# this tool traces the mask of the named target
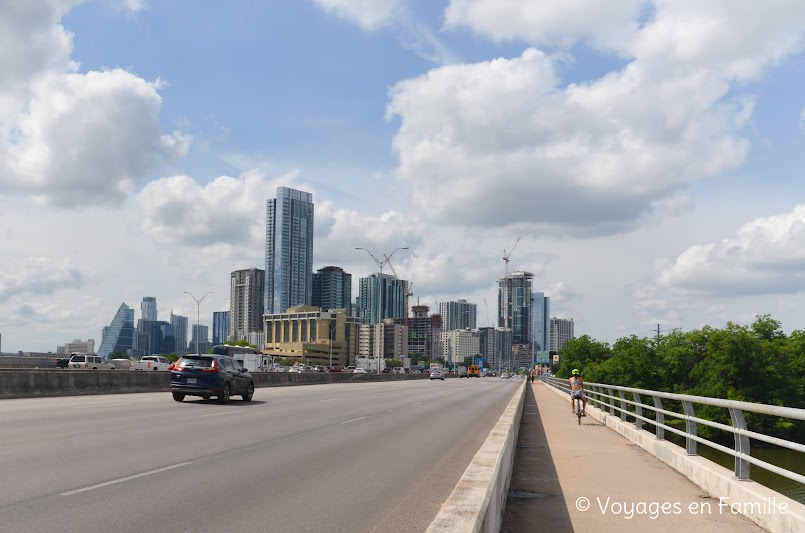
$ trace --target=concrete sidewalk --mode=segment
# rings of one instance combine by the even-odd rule
[[[718,499],[712,499],[686,478],[589,416],[582,419],[581,427],[571,412],[569,397],[561,396],[542,383],[537,382],[527,387],[513,474],[501,529],[503,533],[548,531],[552,533],[578,532],[658,532],[681,531],[734,532],[759,532],[764,531],[742,516],[732,514],[728,507],[720,508]]]

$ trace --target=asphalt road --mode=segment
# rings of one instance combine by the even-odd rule
[[[513,395],[521,380],[455,379],[259,388],[250,404],[234,398],[227,406],[190,397],[178,404],[169,393],[159,393],[0,400],[0,532],[193,532],[232,531],[255,532],[421,532],[427,528]]]

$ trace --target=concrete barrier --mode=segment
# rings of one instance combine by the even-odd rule
[[[500,529],[511,477],[525,395],[526,379],[521,385],[491,433],[479,450],[436,517],[426,531],[430,533],[497,533]]]
[[[138,372],[126,370],[96,370],[36,369],[0,369],[0,399],[35,397],[170,391],[170,373],[164,371]],[[273,373],[257,372],[252,374],[257,388],[266,387],[304,385],[331,383],[346,383],[424,379],[430,378],[428,374],[382,374],[322,373],[309,372],[303,373]]]
[[[718,502],[720,513],[732,513],[731,504],[738,504],[741,514],[767,531],[775,533],[805,533],[805,505],[800,503],[754,481],[736,479],[734,472],[700,456],[688,455],[685,449],[669,441],[656,439],[656,435],[645,430],[637,430],[634,424],[622,421],[619,415],[612,415],[595,407],[588,401],[587,414],[613,430],[686,477]],[[564,398],[568,398],[568,393],[546,384],[548,388]],[[784,513],[779,510],[784,507]]]

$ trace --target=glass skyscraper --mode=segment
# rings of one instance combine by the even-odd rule
[[[318,270],[313,276],[313,293],[312,306],[321,308],[324,311],[341,308],[349,310],[351,303],[351,274],[345,272],[342,268],[334,266],[328,266]]]
[[[103,328],[102,341],[96,355],[107,357],[115,353],[124,353],[130,356],[132,348],[134,329],[134,309],[129,307],[123,302],[109,325]]]
[[[532,343],[532,325],[531,321],[532,301],[532,284],[533,274],[522,271],[510,273],[499,281],[499,303],[498,326],[511,329],[513,344],[524,345]]]
[[[267,199],[266,222],[265,275],[264,314],[284,313],[288,308],[299,305],[312,305],[312,269],[314,214],[314,206],[311,193],[278,186],[276,199]]]
[[[230,320],[229,322],[230,311],[219,311],[217,312],[213,312],[213,329],[212,338],[213,345],[219,345],[230,339],[229,328]]]
[[[144,320],[157,321],[157,305],[155,297],[144,297],[141,306],[141,318]]]
[[[543,292],[534,292],[532,295],[532,311],[533,323],[532,327],[534,347],[534,352],[548,351],[550,346],[550,298],[545,296]]]
[[[359,314],[364,320],[364,324],[373,325],[382,320],[388,318],[394,319],[399,318],[405,318],[405,294],[408,290],[408,280],[400,280],[392,275],[375,273],[367,277],[359,279]],[[378,312],[378,304],[381,305],[381,313]]]

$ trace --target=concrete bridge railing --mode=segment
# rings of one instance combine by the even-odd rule
[[[751,455],[750,438],[803,454],[802,463],[805,464],[805,444],[767,435],[748,429],[744,413],[753,413],[805,422],[805,409],[801,409],[641,389],[598,383],[584,383],[589,403],[600,409],[601,421],[685,475],[711,495],[746,504],[741,506],[749,511],[743,514],[768,531],[805,531],[805,506],[761,485],[742,483],[751,481],[749,465],[754,465],[800,483],[805,483],[805,475],[769,463]],[[698,443],[733,456],[734,468],[733,473],[697,455]],[[732,433],[734,444],[732,448],[704,438],[697,433],[700,425]],[[728,410],[731,421],[729,425],[697,416],[696,406],[715,406]],[[568,380],[543,377],[542,381],[555,388],[570,393]],[[678,446],[665,440],[665,431],[681,436],[685,441],[684,453]],[[769,513],[769,504],[785,503],[785,513]],[[666,422],[666,416],[684,421],[684,430]],[[669,403],[681,405],[681,412],[670,410]],[[645,430],[646,426],[654,427],[652,434]]]

